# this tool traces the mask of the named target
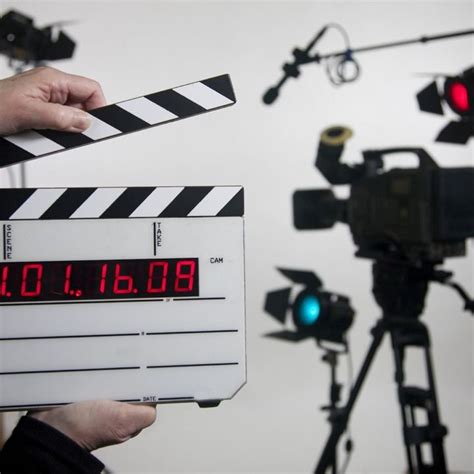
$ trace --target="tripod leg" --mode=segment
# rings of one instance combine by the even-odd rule
[[[427,327],[418,321],[408,324],[403,322],[394,326],[390,329],[396,369],[395,379],[398,387],[398,396],[402,414],[404,443],[406,448],[408,464],[410,474],[446,474],[447,470],[443,444],[443,439],[447,432],[446,428],[441,424],[439,416],[434,376],[431,359],[429,337]],[[422,347],[424,352],[428,379],[428,389],[404,385],[404,373],[403,366],[406,347]],[[428,422],[425,426],[417,425],[415,413],[418,410],[425,410]],[[423,458],[422,445],[430,445],[432,457],[432,464],[427,463]]]
[[[411,446],[406,440],[407,427],[416,425],[415,414],[415,408],[406,404],[403,388],[404,376],[403,365],[405,357],[405,347],[399,343],[398,333],[391,331],[393,351],[395,362],[395,378],[398,388],[398,396],[401,410],[404,438],[407,458],[408,468],[408,472],[411,474],[418,474],[415,469],[414,454]],[[420,456],[421,460],[421,447],[417,446],[418,451],[417,451],[416,456]]]
[[[380,320],[372,330],[373,340],[365,358],[362,367],[352,388],[346,405],[334,411],[329,418],[331,425],[331,431],[314,472],[317,474],[325,474],[330,467],[334,469],[336,459],[337,445],[347,426],[351,412],[364,382],[377,351],[381,343],[386,329],[383,320]]]

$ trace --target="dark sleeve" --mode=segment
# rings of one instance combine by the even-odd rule
[[[105,467],[99,460],[62,433],[48,425],[34,418],[23,416],[7,441],[0,455],[0,470],[2,474],[36,473],[59,474],[100,474]]]

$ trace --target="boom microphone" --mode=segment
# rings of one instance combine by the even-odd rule
[[[279,89],[276,87],[272,87],[267,90],[263,97],[263,102],[268,105],[272,104],[277,98],[279,94]]]

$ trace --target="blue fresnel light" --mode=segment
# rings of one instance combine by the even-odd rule
[[[321,311],[321,307],[319,299],[313,295],[309,295],[304,298],[298,312],[298,318],[301,324],[305,326],[310,326],[314,324],[318,319],[320,315]]]
[[[327,341],[343,345],[342,350],[346,349],[347,345],[344,335],[351,325],[355,314],[347,297],[333,293],[324,290],[323,283],[313,271],[306,271],[278,268],[279,272],[295,285],[303,286],[296,295],[293,287],[284,287],[267,293],[264,310],[281,324],[286,327],[280,331],[269,333],[268,336],[292,342],[298,342],[310,338],[315,338],[318,344],[322,341]],[[294,326],[294,330],[289,330],[287,325],[289,313]]]

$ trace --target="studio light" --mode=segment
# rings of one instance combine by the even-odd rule
[[[289,341],[296,342],[309,338],[315,338],[317,342],[326,341],[346,345],[345,335],[353,321],[354,311],[351,307],[349,298],[324,290],[322,282],[313,272],[283,269],[278,269],[280,273],[297,285],[302,285],[303,289],[299,291],[294,300],[291,299],[292,287],[268,292],[265,303],[265,311],[272,316],[282,324],[286,324],[287,316],[291,310],[294,331],[285,330],[269,334],[268,336]]]
[[[450,79],[448,78],[445,83],[445,97],[448,104],[453,111],[461,115],[472,115],[470,104],[469,92],[471,92],[471,96],[473,91],[469,91],[469,85],[464,81],[457,79]]]
[[[0,17],[0,54],[5,55],[8,59],[11,65],[15,66],[16,72],[19,72],[29,65],[36,67],[48,61],[67,59],[72,58],[76,44],[60,27],[69,22],[61,22],[53,24],[40,28],[35,25],[33,19],[19,12],[11,10]]]
[[[440,89],[436,80],[432,82],[417,94],[417,99],[420,110],[440,115],[444,115],[442,104],[446,103],[453,112],[460,116],[458,121],[451,121],[443,128],[435,140],[441,142],[463,144],[467,143],[470,137],[474,136],[474,67],[471,67],[459,75],[454,77],[444,76],[444,84]]]

